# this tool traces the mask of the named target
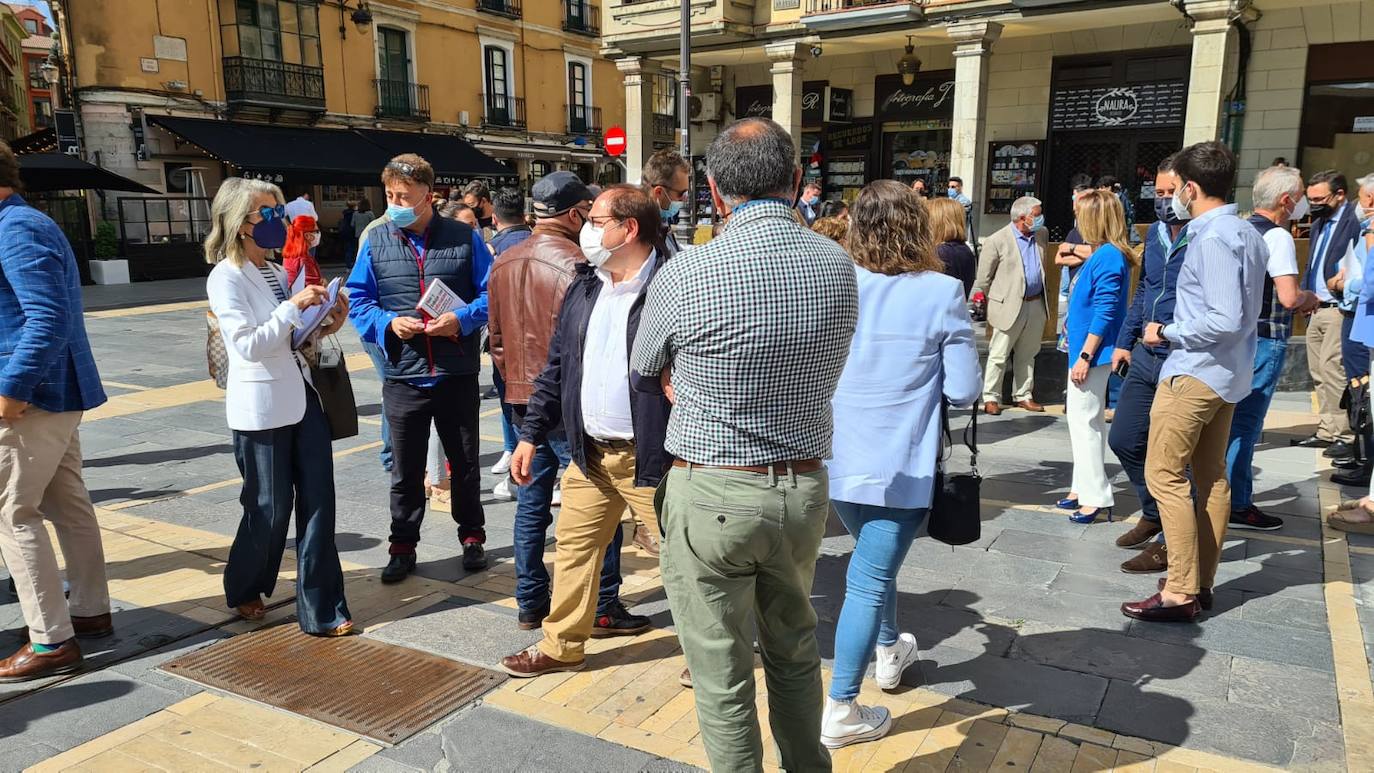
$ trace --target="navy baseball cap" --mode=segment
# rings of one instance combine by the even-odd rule
[[[584,202],[591,201],[594,197],[589,189],[575,173],[568,171],[556,171],[542,177],[532,188],[533,210],[536,217],[554,217]]]

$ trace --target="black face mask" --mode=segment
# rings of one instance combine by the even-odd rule
[[[1334,207],[1329,203],[1314,203],[1310,205],[1310,212],[1313,218],[1328,218],[1334,211]]]

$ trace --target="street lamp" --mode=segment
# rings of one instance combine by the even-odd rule
[[[50,57],[39,68],[43,78],[48,84],[50,88],[55,88],[60,77],[60,70]]]
[[[909,86],[913,84],[915,77],[920,70],[922,62],[915,54],[911,36],[907,36],[908,40],[903,57],[897,63],[897,69],[901,76],[903,84]]]
[[[356,28],[359,34],[366,34],[373,21],[373,16],[367,0],[358,0],[357,7],[352,9],[349,14],[349,0],[334,0],[334,4],[340,9],[340,22],[339,31],[342,39],[346,39],[347,33],[347,26],[346,21],[351,20]]]

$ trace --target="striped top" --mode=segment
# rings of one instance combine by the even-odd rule
[[[287,300],[285,291],[273,267],[269,263],[265,263],[257,267],[265,281],[273,292],[279,302]]]

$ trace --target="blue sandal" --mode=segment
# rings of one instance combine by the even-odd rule
[[[1108,523],[1113,522],[1112,507],[1100,507],[1089,513],[1075,513],[1069,516],[1070,521],[1077,524],[1091,524],[1095,522],[1099,516],[1105,513]]]

